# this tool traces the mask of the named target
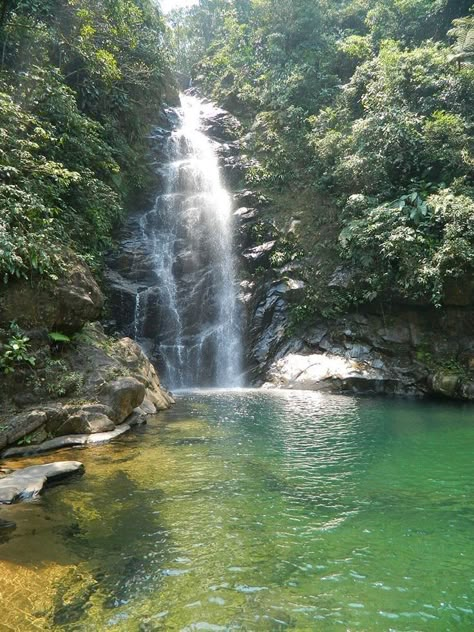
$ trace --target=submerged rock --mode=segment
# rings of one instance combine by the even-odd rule
[[[17,526],[15,522],[7,520],[0,519],[0,544],[4,543],[8,541],[12,532],[15,531]]]
[[[74,474],[81,474],[85,471],[82,463],[75,461],[60,462],[29,467],[16,471],[0,480],[0,504],[10,504],[38,496],[41,492],[47,483],[55,482],[68,477]]]

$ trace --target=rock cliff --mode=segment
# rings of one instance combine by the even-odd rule
[[[277,240],[251,246],[251,216],[255,222],[259,216],[258,208],[237,210],[237,216],[245,219],[239,230],[244,232],[247,249],[242,252],[242,299],[246,309],[246,329],[248,333],[248,369],[254,383],[281,388],[321,389],[342,391],[399,395],[439,395],[466,400],[474,400],[474,304],[461,305],[448,299],[440,309],[425,305],[409,305],[394,302],[379,306],[365,305],[331,318],[318,313],[299,325],[295,323],[295,308],[304,301],[305,287],[300,263],[278,267],[269,263],[268,252]]]

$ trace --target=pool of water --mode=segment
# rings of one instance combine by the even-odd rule
[[[442,631],[474,630],[474,409],[450,404],[343,397],[307,392],[238,391],[181,393],[174,409],[151,419],[147,426],[111,444],[21,461],[26,464],[65,459],[81,460],[87,469],[84,477],[50,489],[37,501],[0,509],[0,518],[17,521],[18,529],[0,543],[0,630],[138,631],[251,630],[379,630]]]

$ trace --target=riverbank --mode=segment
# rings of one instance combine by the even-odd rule
[[[0,324],[3,342],[0,346],[0,355],[4,365],[0,374],[0,449],[19,442],[29,446],[73,435],[88,435],[111,432],[126,422],[130,425],[142,423],[147,415],[168,408],[173,402],[173,397],[162,386],[154,368],[137,344],[129,338],[118,338],[107,335],[97,320],[103,313],[104,297],[88,266],[81,260],[71,255],[71,264],[58,279],[45,282],[15,281],[0,290]]]

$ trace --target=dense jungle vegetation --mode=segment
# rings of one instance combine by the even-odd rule
[[[38,274],[54,276],[71,247],[94,266],[110,245],[112,229],[122,215],[127,201],[146,189],[149,173],[146,139],[159,107],[171,84],[167,49],[164,43],[165,23],[153,0],[1,0],[0,9],[0,272],[3,281],[18,277],[31,278]]]
[[[202,91],[238,116],[244,125],[243,151],[252,161],[246,184],[272,196],[274,203],[271,210],[280,226],[294,217],[302,219],[301,239],[283,239],[279,261],[304,255],[310,288],[302,316],[316,304],[343,309],[349,304],[393,297],[442,304],[447,284],[471,275],[474,265],[473,117],[474,113],[474,16],[470,0],[202,0],[189,9],[173,12],[170,32],[154,0],[2,0],[0,9],[0,273],[2,279],[54,274],[70,246],[94,266],[111,243],[112,230],[129,202],[147,188],[150,175],[145,139],[163,100],[174,100],[170,66],[192,77]],[[328,277],[340,263],[348,280],[343,290],[328,287]]]
[[[393,298],[441,305],[447,285],[472,275],[474,264],[474,14],[471,0],[201,0],[197,6],[173,13],[176,64],[185,73],[190,67],[194,79],[205,93],[236,114],[245,125],[244,152],[257,161],[250,170],[246,183],[272,195],[282,208],[281,218],[304,217],[302,238],[312,269],[308,276],[311,287],[302,317],[317,304],[344,309],[348,304]],[[329,274],[341,262],[347,282],[343,291],[328,288],[325,271]]]

